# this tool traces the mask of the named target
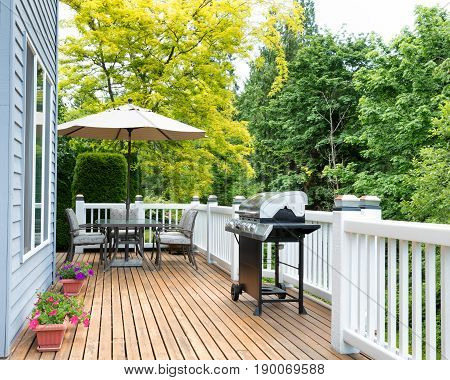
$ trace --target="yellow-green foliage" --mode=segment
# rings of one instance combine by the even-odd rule
[[[278,54],[277,63],[278,73],[271,91],[276,92],[287,78],[287,65],[281,42],[281,29],[286,27],[298,32],[301,28],[302,8],[294,1],[253,0],[249,1],[233,0],[64,0],[77,12],[72,25],[79,31],[77,36],[67,38],[62,45],[61,77],[60,84],[62,97],[70,103],[66,119],[70,119],[125,102],[130,96],[136,104],[205,130],[208,137],[201,141],[139,144],[139,158],[144,170],[157,172],[166,179],[165,196],[174,200],[184,200],[195,194],[204,195],[211,190],[213,167],[225,172],[238,170],[244,178],[253,175],[247,159],[252,150],[251,139],[244,122],[235,120],[233,84],[234,84],[233,59],[246,56],[259,40]],[[256,18],[261,21],[255,23],[255,10],[260,13]]]

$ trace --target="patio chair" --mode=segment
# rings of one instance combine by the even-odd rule
[[[184,226],[189,209],[189,208],[183,210],[181,217],[178,222],[178,224],[174,225],[165,226],[160,232],[164,231],[165,232],[175,232]],[[153,236],[152,241],[152,245],[151,260],[153,260],[154,255],[154,251],[156,240],[156,232]],[[171,248],[175,246],[173,245],[169,245],[167,246],[169,253],[170,255],[172,252]],[[183,254],[184,258],[186,258],[186,254],[182,249],[181,253]]]
[[[196,218],[199,211],[191,209],[185,212],[180,220],[180,224],[169,228],[169,230],[163,231],[158,231],[156,236],[157,248],[157,259],[158,268],[161,268],[161,244],[170,246],[172,245],[181,246],[183,254],[187,254],[190,262],[196,270],[198,269],[193,248],[193,234]]]
[[[70,233],[70,237],[71,241],[67,252],[66,261],[72,261],[75,251],[75,246],[86,246],[99,245],[100,249],[101,256],[101,260],[104,260],[104,256],[106,253],[106,246],[107,238],[103,231],[99,230],[99,232],[87,232],[88,229],[97,228],[98,230],[98,226],[94,224],[79,224],[78,220],[74,211],[70,208],[64,210],[65,212],[69,223]]]

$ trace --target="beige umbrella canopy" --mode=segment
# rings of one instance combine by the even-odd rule
[[[128,104],[107,110],[103,112],[78,119],[59,125],[58,130],[59,135],[64,136],[90,138],[111,140],[122,139],[122,140],[129,139],[129,133],[131,129],[132,140],[146,140],[150,141],[169,140],[191,140],[205,137],[205,131],[196,128],[183,123],[155,113],[143,108],[133,105],[130,100]]]
[[[111,140],[128,140],[128,170],[127,193],[127,219],[129,214],[130,198],[130,170],[131,140],[143,140],[152,141],[171,140],[175,141],[180,140],[191,140],[205,137],[205,131],[196,128],[183,123],[155,113],[143,108],[133,105],[130,98],[128,104],[101,112],[97,114],[91,115],[62,124],[58,126],[58,135],[63,136],[100,139]]]

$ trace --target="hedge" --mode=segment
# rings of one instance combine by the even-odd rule
[[[73,206],[72,189],[71,191],[73,175],[76,161],[76,156],[75,151],[71,150],[68,143],[69,139],[61,136],[58,140],[58,161],[57,184],[57,204],[56,227],[57,231],[56,236],[56,246],[58,250],[65,250],[68,248],[69,240],[69,227],[65,213],[65,209]]]
[[[90,203],[118,203],[123,202],[126,198],[126,189],[127,163],[125,158],[122,154],[108,153],[81,153],[77,158],[74,173],[72,187],[72,194],[73,200],[78,193],[84,195],[85,202]]]

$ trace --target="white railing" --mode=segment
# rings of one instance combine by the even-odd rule
[[[368,214],[367,210],[357,211],[359,199],[349,197],[346,203],[354,201],[355,211],[337,211],[334,222],[335,236],[333,270],[333,319],[332,324],[333,346],[342,353],[354,352],[359,349],[375,358],[386,359],[448,359],[450,346],[450,248],[450,225],[416,223],[382,220],[375,210]],[[435,295],[440,290],[440,301]]]
[[[440,359],[450,357],[450,225],[443,225],[388,221],[381,220],[381,211],[376,200],[345,196],[337,199],[335,212],[306,211],[306,223],[320,224],[322,228],[305,238],[304,261],[304,289],[314,295],[329,301],[332,306],[332,345],[338,352],[347,353],[362,351],[376,358]],[[194,243],[198,250],[206,255],[209,263],[217,265],[230,272],[232,280],[239,280],[238,244],[232,235],[224,230],[226,221],[237,216],[236,212],[243,197],[237,197],[232,207],[218,206],[216,196],[209,196],[207,204],[200,204],[197,197],[189,204],[146,204],[138,197],[134,205],[148,218],[169,223],[177,223],[184,209],[193,207],[198,211],[194,232]],[[96,219],[107,217],[111,208],[125,206],[121,204],[88,204],[79,196],[76,203],[76,212],[80,223],[94,223]],[[263,247],[263,277],[274,277],[273,243],[266,243]],[[298,265],[298,243],[285,243],[280,253],[280,260],[294,266]],[[280,265],[280,279],[287,284],[297,285],[298,274],[295,268]],[[146,248],[152,245],[152,231],[146,233]],[[435,296],[440,289],[440,298]]]
[[[194,231],[194,243],[198,250],[204,253],[207,257],[209,262],[217,265],[230,272],[232,280],[238,280],[238,245],[233,235],[225,231],[225,224],[230,218],[237,217],[235,213],[244,197],[235,197],[236,201],[232,207],[218,206],[216,196],[210,196],[206,205],[199,202],[196,196],[190,204],[168,204],[142,203],[142,197],[138,196],[132,207],[137,207],[141,216],[166,223],[177,223],[184,209],[192,207],[198,210]],[[307,222],[320,224],[322,228],[305,238],[305,267],[304,288],[312,294],[331,302],[331,274],[330,270],[332,231],[332,212],[307,211],[306,216]],[[108,218],[111,208],[124,208],[125,204],[109,203],[85,203],[81,194],[76,201],[76,214],[80,223],[95,223],[96,219]],[[266,243],[263,248],[263,276],[269,278],[274,278],[274,263],[272,259],[274,248],[273,243]],[[294,266],[298,266],[298,243],[286,243],[281,253],[280,260]],[[298,286],[298,275],[295,269],[280,264],[280,277],[285,283]],[[152,248],[153,231],[147,230],[145,234],[145,248]],[[86,247],[77,247],[77,252],[81,252]]]

